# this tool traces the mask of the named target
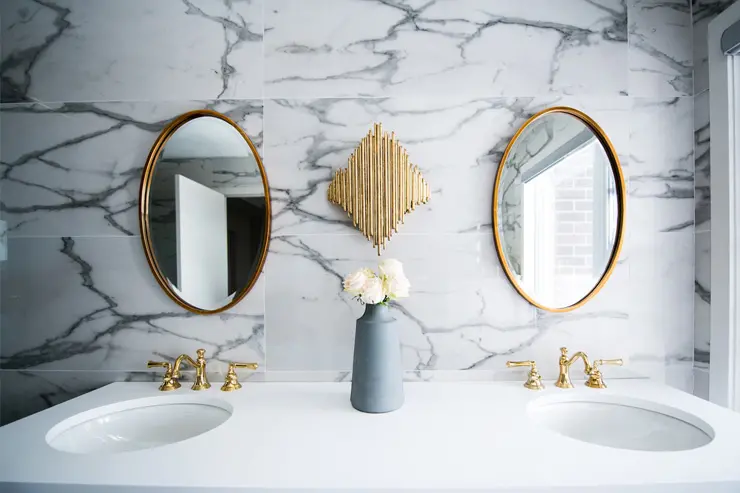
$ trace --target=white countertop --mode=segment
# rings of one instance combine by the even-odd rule
[[[209,391],[193,392],[185,385],[176,392],[161,393],[153,383],[115,383],[22,420],[0,428],[0,492],[64,492],[105,491],[105,486],[119,486],[115,491],[181,491],[185,488],[201,488],[207,491],[293,492],[320,491],[528,491],[582,490],[659,492],[740,491],[740,415],[663,385],[644,380],[610,380],[610,389],[594,390],[577,383],[575,389],[561,390],[547,382],[548,388],[542,392],[529,391],[516,382],[407,383],[405,407],[393,413],[377,415],[363,414],[350,408],[348,383],[246,383],[239,392],[223,393],[215,383]],[[524,409],[535,399],[551,395],[588,396],[611,394],[651,400],[689,412],[712,426],[716,438],[703,448],[678,452],[647,452],[616,449],[580,442],[549,431],[531,421]],[[210,432],[179,443],[153,449],[112,455],[79,455],[60,452],[47,445],[45,437],[50,428],[61,421],[83,411],[124,400],[162,396],[204,400],[221,399],[233,406],[233,417]]]

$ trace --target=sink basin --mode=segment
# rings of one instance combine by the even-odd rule
[[[193,398],[164,397],[132,400],[101,407],[75,415],[59,423],[50,429],[46,436],[46,441],[51,447],[64,452],[80,454],[109,454],[149,449],[179,442],[206,433],[228,420],[232,413],[232,409],[226,402],[214,399],[208,400],[197,400]]]
[[[566,398],[541,398],[531,403],[527,411],[532,420],[557,433],[587,443],[622,449],[646,451],[678,451],[694,449],[710,443],[714,436],[714,432],[708,424],[697,417],[675,408],[649,401],[618,396],[607,395],[598,397]]]

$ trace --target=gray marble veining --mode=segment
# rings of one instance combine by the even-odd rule
[[[114,381],[155,382],[161,378],[157,373],[151,372],[132,373],[122,372],[65,371],[61,372],[51,371],[0,370],[0,399],[4,404],[0,409],[0,423],[5,424],[27,416],[94,390]]]
[[[708,27],[709,22],[731,5],[736,0],[692,0],[693,34],[694,81],[694,94],[699,94],[709,89],[708,60],[708,49],[707,45]]]
[[[630,80],[629,95],[634,96],[687,96],[692,94],[693,86],[692,28],[690,0],[629,0],[629,14]]]
[[[342,293],[339,280],[351,270],[378,261],[373,248],[350,226],[346,214],[326,200],[327,183],[375,121],[394,131],[433,187],[430,203],[410,214],[385,255],[403,260],[413,285],[411,297],[391,307],[401,332],[407,378],[417,380],[520,378],[502,366],[506,359],[535,358],[549,377],[560,345],[586,350],[595,357],[624,357],[632,370],[690,390],[692,358],[700,359],[709,346],[694,344],[693,320],[705,320],[707,245],[693,242],[694,209],[698,228],[708,227],[704,127],[697,127],[697,151],[693,154],[691,70],[702,63],[690,44],[692,26],[688,2],[676,0],[278,0],[8,0],[0,3],[0,199],[2,219],[8,222],[9,260],[0,265],[0,365],[2,422],[13,420],[115,380],[159,378],[142,367],[149,358],[169,358],[205,347],[216,379],[230,359],[264,364],[249,380],[347,380],[350,376],[353,326],[362,308]],[[585,110],[603,127],[618,152],[629,189],[625,246],[609,283],[581,310],[564,314],[539,313],[517,295],[501,271],[491,235],[492,187],[498,163],[509,139],[529,115],[554,104]],[[208,317],[192,316],[167,298],[151,276],[138,239],[137,196],[140,172],[158,132],[176,115],[200,107],[227,113],[246,130],[262,154],[272,193],[273,234],[264,274],[253,291],[232,312]],[[694,32],[701,30],[725,0],[694,0]]]
[[[708,57],[708,26],[711,21],[732,4],[734,0],[692,0],[693,27],[694,79],[694,105],[695,185],[695,212],[696,230],[694,318],[694,365],[700,372],[704,371],[704,380],[698,379],[695,394],[708,398],[708,382],[707,370],[710,362],[711,302],[710,266],[711,262],[711,174],[710,161],[710,103]]]
[[[668,232],[679,231],[693,231],[694,221],[694,171],[693,114],[692,98],[677,98],[634,98],[631,115],[630,142],[630,178],[629,183],[630,205],[627,219],[632,233],[652,231]],[[669,119],[673,125],[665,124]]]
[[[470,234],[466,235],[403,235],[394,237],[388,248],[388,256],[404,259],[407,275],[414,280],[413,296],[394,305],[391,309],[401,333],[405,368],[409,370],[444,369],[455,370],[478,366],[495,354],[503,357],[535,337],[534,310],[509,287],[495,260],[492,234]],[[358,235],[300,235],[273,239],[267,265],[266,319],[270,320],[267,343],[270,353],[268,370],[346,370],[351,369],[352,321],[362,313],[362,307],[338,289],[345,274],[362,265],[372,265],[378,260],[374,250]],[[290,280],[297,277],[311,279],[313,288],[310,295]],[[435,258],[456,259],[449,263],[434,263]],[[290,313],[283,309],[285,303],[292,307]],[[499,310],[501,303],[506,303],[507,311]]]
[[[659,379],[671,374],[679,382],[683,381],[679,373],[691,374],[694,339],[693,328],[694,322],[694,307],[692,301],[694,294],[694,233],[690,229],[652,235],[646,234],[642,235],[632,234],[628,240],[629,285],[630,327],[623,335],[640,347],[637,360],[630,359],[630,367]],[[691,391],[690,379],[689,386],[678,386]]]
[[[629,99],[624,97],[556,96],[537,98],[468,98],[451,96],[444,98],[432,97],[363,99],[269,100],[265,102],[266,133],[269,137],[265,150],[265,160],[271,186],[273,203],[273,235],[331,233],[351,234],[350,220],[343,211],[326,200],[326,191],[334,170],[345,165],[348,157],[374,121],[382,121],[385,129],[395,132],[403,146],[408,150],[411,161],[420,167],[432,190],[430,202],[407,216],[399,231],[401,234],[491,232],[492,188],[498,163],[510,138],[529,116],[551,105],[569,105],[583,108],[601,123],[620,150],[626,150],[628,143]]]
[[[709,91],[705,91],[694,96],[695,167],[696,171],[695,188],[695,218],[696,222],[695,235],[695,282],[694,309],[694,366],[698,368],[708,368],[710,360],[711,306],[711,219],[710,158]]]
[[[711,179],[710,160],[710,133],[709,110],[709,92],[706,91],[694,97],[694,137],[695,157],[694,161],[695,171],[695,181],[694,185],[695,195],[695,210],[696,232],[709,231],[711,214],[711,194],[710,183]]]
[[[695,240],[695,263],[694,308],[694,353],[696,366],[708,366],[710,361],[711,315],[710,311],[711,307],[711,231],[696,233]]]
[[[115,0],[5,0],[0,6],[2,28],[0,74],[3,102],[145,100],[151,101],[232,98],[259,98],[262,94],[262,18],[263,0],[197,0],[129,0],[122,2]]]
[[[188,101],[156,103],[93,103],[23,104],[3,105],[0,112],[2,154],[0,161],[1,210],[3,219],[8,223],[9,236],[86,235],[138,235],[138,190],[141,176],[150,148],[163,128],[178,114],[195,109],[213,109],[224,113],[236,121],[248,134],[260,152],[262,144],[262,101]]]
[[[433,0],[425,2],[338,0],[272,0],[265,11],[265,92],[269,97],[315,97],[412,95],[421,91],[426,94],[448,94],[448,87],[469,95],[532,95],[547,92],[590,94],[623,94],[627,92],[627,73],[622,69],[627,61],[627,8],[623,0],[571,0],[569,8],[563,8],[561,3],[543,0],[516,2],[504,0]],[[599,70],[583,71],[582,67],[596,64],[605,59],[612,60]]]
[[[191,353],[196,346],[206,348],[209,359],[216,365],[232,360],[264,362],[264,283],[258,283],[246,300],[227,313],[209,317],[200,317],[184,310],[170,300],[153,280],[142,251],[140,239],[135,237],[46,238],[10,238],[8,263],[2,273],[3,324],[0,365],[4,369],[107,370],[130,371],[142,370],[148,359],[171,359],[184,352]]]

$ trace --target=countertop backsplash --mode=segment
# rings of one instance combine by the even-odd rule
[[[0,5],[2,36],[0,139],[2,221],[7,221],[8,259],[0,267],[0,423],[7,423],[115,380],[156,380],[145,362],[206,349],[213,380],[223,374],[227,361],[257,361],[261,369],[250,380],[347,380],[351,369],[354,322],[363,309],[340,290],[340,278],[356,268],[376,262],[376,251],[351,225],[346,213],[326,200],[328,183],[375,121],[396,134],[431,186],[431,201],[410,215],[383,255],[401,260],[413,285],[412,296],[391,307],[400,331],[408,380],[519,379],[522,374],[504,369],[506,359],[535,359],[545,379],[555,377],[560,345],[600,358],[625,358],[627,369],[692,392],[694,351],[694,119],[692,9],[689,0],[665,3],[652,0],[433,0],[429,1],[303,0],[96,0],[8,0]],[[628,188],[626,240],[617,268],[604,289],[584,307],[566,314],[540,312],[512,289],[496,256],[491,226],[493,182],[505,145],[529,115],[553,105],[575,106],[602,125],[619,154]],[[159,131],[179,113],[206,107],[228,114],[249,134],[262,156],[271,188],[273,219],[270,249],[260,282],[236,308],[210,317],[183,311],[160,290],[147,265],[138,230],[138,188],[147,154]]]

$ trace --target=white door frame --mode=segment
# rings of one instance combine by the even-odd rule
[[[737,332],[740,322],[738,311],[738,263],[740,259],[740,243],[736,240],[740,227],[738,208],[740,204],[740,136],[740,92],[734,88],[740,88],[740,56],[725,56],[720,47],[721,36],[728,27],[740,20],[740,3],[735,3],[709,23],[708,45],[710,82],[711,224],[711,353],[709,392],[710,401],[740,411],[740,365],[738,359],[740,352],[740,342]]]

